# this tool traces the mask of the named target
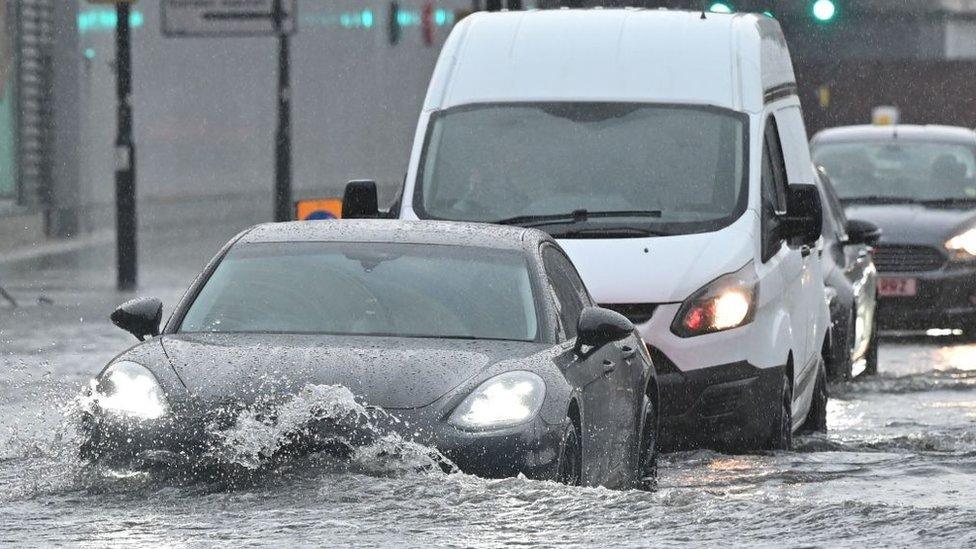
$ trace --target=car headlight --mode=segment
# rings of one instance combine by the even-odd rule
[[[533,373],[525,371],[513,371],[498,375],[484,382],[462,401],[452,414],[449,420],[451,424],[466,430],[479,431],[503,428],[526,422],[535,416],[541,407],[545,396],[545,384],[541,377]]]
[[[681,337],[689,337],[722,331],[742,326],[751,322],[754,317],[758,299],[758,284],[753,273],[752,262],[735,273],[724,275],[711,282],[696,292],[682,304],[672,323],[672,332]]]
[[[945,247],[954,254],[955,259],[969,260],[976,259],[976,228],[972,228],[950,239],[945,243]]]
[[[169,414],[169,407],[164,393],[153,374],[146,368],[134,362],[120,361],[111,365],[101,377],[95,387],[95,399],[99,407],[105,412],[125,417],[140,419],[157,419]]]

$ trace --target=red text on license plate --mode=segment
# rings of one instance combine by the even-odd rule
[[[892,297],[910,297],[917,295],[917,279],[913,278],[889,278],[881,277],[878,282],[878,291],[881,296]]]

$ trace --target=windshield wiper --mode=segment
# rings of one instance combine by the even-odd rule
[[[926,205],[944,205],[967,204],[971,204],[976,203],[976,197],[945,197],[947,198],[928,199],[920,200],[919,202]]]
[[[669,236],[671,233],[656,231],[644,228],[625,226],[608,226],[604,227],[591,227],[575,229],[571,229],[564,231],[550,231],[551,236],[555,238],[577,238],[581,239],[590,238],[632,238],[662,236]]]
[[[858,196],[841,198],[841,202],[846,203],[867,203],[890,204],[912,204],[922,202],[918,199],[905,197],[878,195],[868,195],[864,196]]]
[[[589,211],[585,209],[578,209],[568,213],[558,214],[516,216],[495,221],[492,223],[507,225],[517,225],[527,227],[535,227],[554,224],[584,222],[591,218],[639,217],[661,217],[662,213],[660,210],[630,210],[608,211]]]

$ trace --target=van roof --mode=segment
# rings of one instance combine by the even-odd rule
[[[703,104],[756,113],[772,93],[795,92],[795,76],[786,43],[777,20],[758,14],[724,14],[656,9],[627,8],[623,9],[566,9],[476,13],[460,21],[445,45],[431,81],[424,108],[433,110],[471,103],[529,101],[613,101]]]

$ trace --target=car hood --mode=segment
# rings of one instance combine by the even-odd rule
[[[852,204],[844,208],[848,218],[869,221],[879,226],[882,230],[881,243],[891,243],[940,245],[953,236],[976,224],[976,210],[968,207],[955,207],[931,206],[920,204]]]
[[[723,229],[708,233],[642,238],[590,239],[560,239],[559,243],[565,250],[575,265],[594,299],[601,304],[657,303],[680,302],[710,281],[723,274],[735,271],[742,267],[753,257],[756,244],[752,232],[755,222],[755,214],[750,210],[731,225]]]
[[[501,341],[407,338],[351,337],[310,335],[248,334],[179,334],[163,336],[162,345],[173,367],[192,397],[205,401],[250,404],[261,398],[295,393],[306,385],[343,385],[368,404],[390,409],[416,408],[428,405],[459,385],[497,362],[525,357],[545,348],[544,344]]]

